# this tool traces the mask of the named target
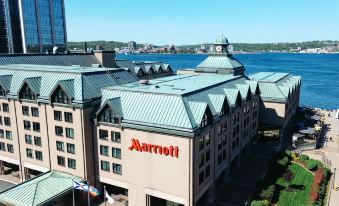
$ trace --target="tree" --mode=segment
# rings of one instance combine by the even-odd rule
[[[270,203],[272,199],[274,194],[275,189],[275,185],[271,185],[266,189],[262,190],[262,192],[260,194],[260,198],[265,199],[263,200],[268,200]]]

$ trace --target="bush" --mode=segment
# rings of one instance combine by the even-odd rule
[[[294,177],[294,176],[293,172],[289,169],[287,169],[283,176],[284,181],[289,182],[287,183],[291,182]]]
[[[275,186],[274,185],[270,185],[267,189],[262,190],[262,192],[260,194],[260,198],[262,198],[262,199],[271,201],[272,198],[274,194],[275,188]]]
[[[299,158],[299,160],[302,160],[300,161],[307,162],[305,161],[309,160],[309,156],[302,154]]]
[[[269,204],[270,203],[266,200],[255,200],[251,202],[251,206],[268,206]]]
[[[284,158],[278,160],[277,163],[282,166],[285,167],[288,165],[289,161],[288,157],[285,156]]]
[[[320,164],[322,163],[316,160],[310,159],[308,160],[306,160],[305,165],[306,163],[306,167],[310,170],[313,171],[317,170],[318,166],[322,165]]]
[[[310,195],[310,199],[312,203],[315,203],[316,199],[317,200],[322,189],[320,189],[320,187],[323,182],[324,176],[323,171],[324,170],[319,168],[315,173],[314,179],[311,188]]]

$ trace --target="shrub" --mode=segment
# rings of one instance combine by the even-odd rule
[[[260,198],[262,198],[262,199],[271,201],[272,198],[274,194],[275,188],[275,186],[274,185],[270,185],[267,189],[262,190],[262,192],[260,194]]]
[[[319,164],[320,166],[321,164],[322,163],[316,160],[310,159],[305,161],[306,165],[306,166],[309,170],[313,171],[317,170]]]
[[[284,181],[289,182],[287,183],[291,182],[294,177],[294,176],[293,172],[289,169],[287,169],[283,176]]]
[[[323,171],[324,170],[319,168],[315,173],[314,179],[311,187],[310,194],[310,199],[313,204],[318,198],[319,196],[320,191],[321,193],[322,187],[320,190],[320,186],[322,182],[323,183],[324,176]]]
[[[299,161],[300,160],[304,162],[308,160],[309,160],[309,156],[303,154],[299,157]]]
[[[255,200],[251,202],[251,206],[268,206],[269,204],[270,203],[266,200]]]
[[[285,156],[284,158],[278,160],[277,163],[282,166],[285,167],[288,165],[289,161],[288,157]]]

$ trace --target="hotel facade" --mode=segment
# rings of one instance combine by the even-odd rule
[[[278,85],[278,90],[291,104],[282,113],[283,117],[292,116],[299,98],[300,78],[281,74],[262,74],[250,77],[244,75],[245,67],[228,53],[228,40],[220,36],[214,45],[215,53],[211,55],[194,70],[182,71],[184,74],[148,80],[139,80],[136,74],[127,69],[119,69],[67,66],[12,65],[0,66],[0,93],[1,97],[0,152],[1,168],[9,167],[20,171],[20,177],[23,181],[50,170],[67,173],[87,180],[101,190],[105,186],[109,194],[119,194],[128,201],[128,205],[139,206],[147,206],[178,205],[193,206],[204,200],[213,201],[216,187],[229,177],[230,170],[241,161],[241,157],[251,148],[251,143],[257,136],[260,126],[263,101],[262,94],[271,95],[275,92],[266,92],[261,82],[269,81],[274,85]],[[4,194],[0,193],[0,203]]]

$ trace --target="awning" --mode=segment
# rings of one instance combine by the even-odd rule
[[[7,205],[24,206],[36,206],[45,205],[62,196],[71,191],[73,186],[72,178],[75,181],[82,181],[82,179],[65,173],[60,172],[50,171],[34,178],[17,185],[11,188],[0,193],[0,203]]]

